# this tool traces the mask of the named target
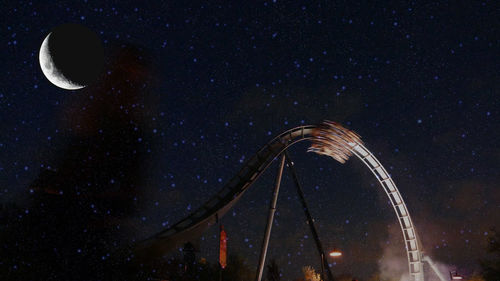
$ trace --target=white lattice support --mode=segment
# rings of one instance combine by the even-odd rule
[[[422,255],[415,228],[412,221],[404,200],[392,179],[385,169],[375,156],[365,147],[361,143],[357,143],[350,142],[349,145],[353,154],[357,156],[372,172],[375,176],[386,193],[393,207],[399,222],[405,243],[407,255],[410,275],[413,281],[424,281],[424,276],[422,262]]]
[[[394,209],[401,228],[405,243],[410,274],[412,281],[424,281],[422,262],[422,254],[418,236],[402,196],[390,176],[385,169],[372,153],[365,147],[357,134],[344,128],[339,124],[330,121],[326,121],[321,124],[298,127],[284,132],[273,139],[262,148],[244,164],[242,169],[210,200],[187,217],[170,227],[138,243],[135,248],[137,254],[145,253],[149,257],[162,255],[174,246],[199,236],[202,232],[224,215],[242,196],[245,191],[252,185],[267,168],[276,157],[289,147],[301,141],[310,140],[312,144],[308,151],[329,156],[341,163],[345,163],[352,154],[356,155],[373,173],[386,193]]]
[[[393,207],[399,222],[404,239],[408,262],[410,276],[412,281],[424,281],[422,261],[422,255],[417,234],[404,200],[392,179],[380,162],[363,144],[359,135],[343,127],[338,123],[330,121],[325,121],[312,131],[312,144],[308,151],[329,156],[338,161],[343,163],[353,154],[357,156],[370,170],[375,176],[387,195]]]

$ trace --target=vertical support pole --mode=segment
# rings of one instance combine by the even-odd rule
[[[271,231],[272,226],[277,203],[278,195],[284,167],[285,159],[285,154],[282,155],[278,172],[275,183],[275,187],[273,192],[273,196],[270,205],[268,216],[264,239],[262,244],[260,256],[259,260],[259,264],[256,276],[256,281],[261,281],[263,273],[263,270],[265,262]]]
[[[317,247],[318,251],[320,255],[322,275],[324,274],[324,269],[326,269],[327,275],[329,281],[333,281],[334,279],[325,256],[322,245],[315,227],[314,222],[310,213],[299,181],[294,167],[294,164],[290,158],[286,150],[284,151],[287,161],[287,165],[292,173],[292,177],[296,187],[300,200],[308,222],[309,226]],[[325,280],[324,276],[322,276],[322,279]]]
[[[325,279],[325,274],[324,270],[325,266],[324,267],[325,262],[325,258],[323,253],[320,254],[321,260],[321,278],[323,281],[327,279]]]

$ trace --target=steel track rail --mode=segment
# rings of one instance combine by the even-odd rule
[[[162,255],[187,241],[197,239],[202,232],[212,225],[233,207],[235,203],[239,200],[247,189],[256,181],[269,166],[273,160],[291,146],[305,140],[316,140],[321,127],[329,123],[324,123],[320,125],[311,125],[297,127],[284,132],[270,141],[248,160],[244,164],[242,168],[221,190],[203,205],[192,213],[172,226],[136,244],[134,249],[138,255],[146,258],[157,257]],[[413,281],[423,281],[422,252],[417,233],[405,203],[398,189],[388,173],[379,161],[359,140],[355,142],[347,142],[347,149],[364,163],[376,177],[391,202],[399,222],[404,239],[407,255],[410,275]],[[334,142],[335,146],[340,145]]]
[[[216,223],[217,219],[222,217],[241,197],[244,193],[260,176],[269,166],[276,157],[289,147],[294,144],[312,137],[311,132],[317,126],[302,126],[284,132],[273,139],[264,146],[253,156],[245,162],[241,170],[214,196],[203,205],[188,216],[167,229],[156,234],[136,244],[135,249],[139,255],[158,256],[175,248],[185,242],[194,239],[207,228]]]

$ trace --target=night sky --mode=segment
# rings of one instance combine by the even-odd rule
[[[138,209],[125,217],[134,227],[129,239],[145,238],[175,223],[204,203],[238,172],[245,160],[282,131],[304,124],[316,124],[326,119],[338,122],[357,133],[390,173],[405,200],[427,254],[448,269],[470,274],[479,268],[491,227],[500,227],[499,148],[500,135],[499,56],[500,13],[494,1],[425,1],[384,3],[343,1],[278,1],[265,2],[171,1],[158,2],[106,1],[40,2],[6,1],[0,13],[2,74],[0,88],[0,203],[18,205],[28,213],[30,209],[30,186],[46,168],[57,170],[74,133],[73,123],[90,118],[84,111],[94,88],[72,91],[57,88],[44,77],[38,61],[39,46],[52,28],[64,23],[79,23],[96,32],[102,40],[108,62],[122,45],[135,46],[148,61],[140,97],[130,102],[140,113],[140,137],[134,138],[134,152],[143,151],[134,177],[143,194],[135,199]],[[357,158],[341,164],[329,158],[306,152],[308,144],[298,144],[290,150],[325,249],[341,248],[345,255],[339,260],[330,260],[334,274],[344,273],[366,278],[380,270],[389,276],[399,276],[408,271],[402,235],[392,207],[371,172]],[[289,173],[286,169],[267,259],[275,258],[287,279],[299,278],[302,266],[311,265],[319,270],[319,259]],[[228,249],[245,257],[251,266],[256,266],[277,167],[276,162],[221,221],[229,236]],[[203,236],[199,256],[215,262],[218,256],[217,227],[213,227]],[[113,75],[108,67],[102,76]]]

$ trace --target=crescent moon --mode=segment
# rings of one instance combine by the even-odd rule
[[[66,77],[64,75],[55,65],[52,57],[49,50],[49,39],[52,33],[49,33],[42,43],[39,54],[39,60],[42,71],[48,80],[53,84],[63,89],[71,90],[75,90],[80,89],[85,87],[87,85],[81,85],[73,82]]]

